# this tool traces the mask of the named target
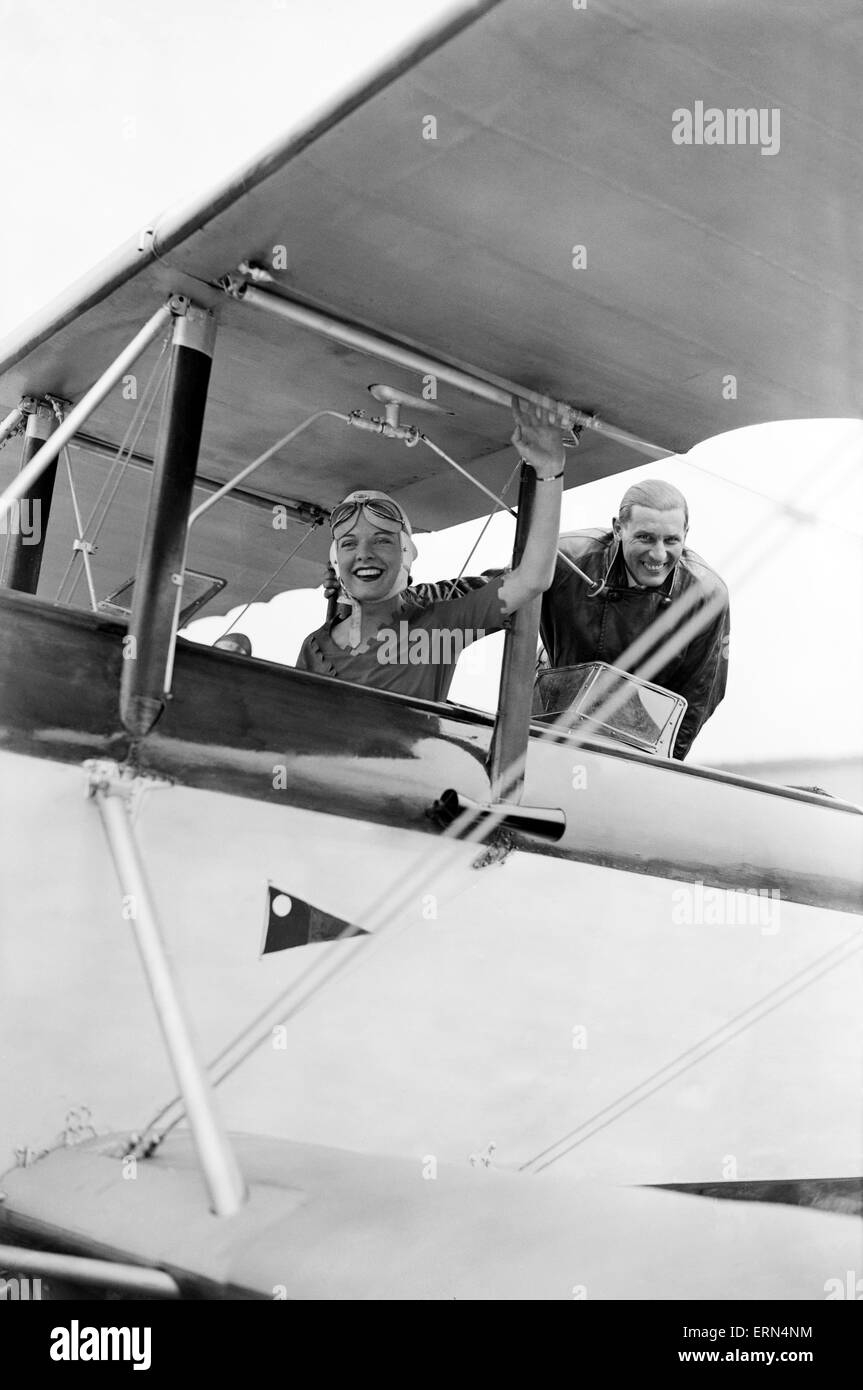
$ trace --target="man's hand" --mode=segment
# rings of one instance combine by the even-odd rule
[[[547,478],[560,473],[564,467],[565,459],[561,428],[553,411],[520,400],[513,405],[513,415],[517,425],[510,440],[523,459],[533,467],[539,478]]]

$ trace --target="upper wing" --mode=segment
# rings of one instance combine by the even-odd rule
[[[169,291],[182,291],[217,310],[219,329],[199,473],[224,481],[315,408],[378,410],[365,388],[380,379],[418,394],[422,379],[227,299],[216,283],[245,259],[271,267],[274,289],[581,407],[670,450],[683,451],[706,436],[769,419],[859,414],[861,251],[855,220],[863,182],[859,85],[853,66],[863,37],[863,14],[856,0],[765,0],[686,5],[676,0],[594,0],[583,10],[531,0],[461,6],[453,20],[324,113],[317,112],[221,187],[157,222],[0,348],[0,403],[10,408],[23,393],[51,392],[75,401]],[[433,454],[322,421],[255,476],[249,486],[265,496],[329,505],[357,484],[382,487],[400,496],[419,529],[446,526],[487,511],[488,501]],[[295,541],[272,529],[269,510],[227,503],[217,506],[197,532],[189,563],[229,577],[225,606],[255,591]],[[490,486],[499,487],[513,465],[506,412],[441,385],[437,399],[456,414],[415,420]],[[723,111],[752,109],[779,144],[675,144],[673,113],[697,104]],[[95,561],[103,593],[130,573],[149,479],[143,463],[118,496],[117,531],[104,537]],[[607,438],[586,430],[571,479],[588,480],[644,461]],[[320,581],[327,538],[320,534],[264,593]],[[88,431],[116,443],[124,434],[134,405],[117,390],[97,410]],[[81,453],[81,491],[93,496],[107,465]],[[137,445],[145,457],[155,450],[155,418]],[[14,448],[0,454],[1,482],[15,469]],[[59,566],[53,551],[46,556],[46,586]],[[156,349],[139,364],[144,381]]]

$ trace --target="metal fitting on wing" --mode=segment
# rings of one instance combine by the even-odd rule
[[[394,425],[385,420],[378,417],[367,417],[364,411],[354,409],[347,418],[347,423],[358,429],[379,434],[385,437],[402,441],[408,447],[414,447],[419,441],[421,437],[417,428],[413,426],[404,426]]]

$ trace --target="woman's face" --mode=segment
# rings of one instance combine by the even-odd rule
[[[401,532],[381,529],[361,511],[355,523],[336,538],[336,553],[340,579],[345,589],[352,598],[365,603],[380,601],[389,594],[397,580],[403,562]]]

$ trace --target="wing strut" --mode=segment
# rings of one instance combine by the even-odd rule
[[[169,373],[161,419],[147,516],[141,543],[127,638],[120,693],[120,713],[125,728],[135,737],[146,737],[165,708],[166,673],[171,663],[177,591],[182,588],[186,541],[215,337],[215,322],[211,313],[186,301],[184,314],[175,316]]]
[[[35,482],[57,458],[64,446],[70,442],[78,430],[158,335],[178,310],[179,296],[173,297],[156,311],[131,342],[109,366],[34,455],[0,497],[0,523],[12,512],[18,499],[27,495]]]
[[[234,1214],[246,1200],[245,1182],[217,1111],[212,1088],[200,1063],[162,936],[157,915],[132,824],[129,805],[134,794],[146,785],[146,780],[122,774],[116,762],[92,760],[84,764],[89,777],[89,795],[95,800],[105,831],[142,962],[174,1074],[184,1102],[197,1155],[214,1213],[222,1217]]]
[[[489,756],[488,770],[493,801],[520,800],[523,786],[525,757],[529,737],[542,595],[538,595],[514,614],[505,638],[499,689],[498,708]],[[536,475],[531,467],[522,463],[516,527],[512,561],[513,570],[520,564],[530,526],[536,487]]]
[[[23,524],[11,529],[0,586],[36,595],[56,477],[57,461],[56,456],[20,499],[22,506],[30,509],[30,533]],[[22,472],[49,438],[57,422],[53,408],[46,400],[34,400],[26,413],[26,428],[21,466]]]

